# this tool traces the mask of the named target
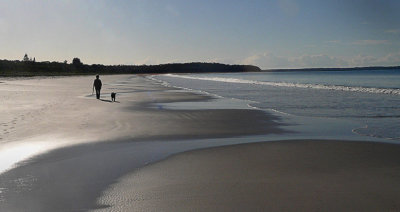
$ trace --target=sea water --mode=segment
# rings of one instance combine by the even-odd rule
[[[161,75],[154,77],[166,82],[173,86],[181,87],[206,92],[224,97],[250,101],[249,106],[266,110],[272,110],[282,114],[291,115],[301,117],[330,118],[348,120],[358,123],[359,127],[353,129],[353,132],[358,134],[400,141],[400,70],[396,69],[386,70],[318,71],[312,70],[275,72],[239,73],[185,74],[173,74]]]

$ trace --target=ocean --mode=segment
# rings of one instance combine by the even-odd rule
[[[153,77],[173,86],[204,92],[226,98],[248,101],[248,107],[277,112],[283,116],[290,116],[323,119],[333,119],[353,122],[358,126],[351,130],[356,134],[378,138],[400,141],[400,69],[390,70],[363,70],[329,71],[297,71],[275,72],[238,73],[179,74],[158,75]]]

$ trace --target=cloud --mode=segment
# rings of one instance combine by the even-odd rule
[[[387,40],[358,40],[354,42],[351,44],[358,45],[376,45],[389,44],[391,43]]]
[[[392,29],[384,31],[385,33],[394,34],[400,34],[400,29]]]
[[[262,68],[272,69],[287,68],[308,68],[329,67],[343,67],[348,66],[348,62],[343,59],[322,54],[318,55],[305,55],[294,57],[290,57],[278,56],[271,53],[264,53],[262,54],[258,54],[250,56],[241,61],[242,64],[252,64],[260,66]]]
[[[358,55],[349,59],[349,63],[353,66],[374,66],[372,65],[377,64],[378,58],[373,56],[365,55]]]
[[[234,64],[238,62],[236,60],[232,58],[220,57],[213,57],[215,58],[211,58],[206,61],[211,62],[220,63],[229,64]]]
[[[343,67],[348,66],[348,62],[343,59],[337,57],[325,55],[326,54],[320,54],[318,55],[304,55],[297,57],[290,58],[289,60],[292,64],[297,65],[303,67],[317,68],[320,67]]]
[[[383,57],[377,59],[377,63],[386,65],[391,66],[399,66],[400,64],[400,52],[395,52],[397,53],[390,53]]]
[[[325,41],[325,43],[334,44],[339,44],[342,42],[339,40],[331,40],[329,41]]]
[[[241,61],[239,61],[239,63],[244,64],[251,64],[259,66],[262,68],[290,68],[290,63],[288,58],[274,55],[274,54],[267,52],[266,53],[258,54],[253,55],[248,57]]]
[[[278,56],[269,52],[264,53],[252,55],[238,62],[241,64],[249,64],[256,65],[263,69],[269,69],[292,68],[317,68],[340,67],[381,66],[396,66],[400,65],[400,52],[391,53],[383,56],[379,57],[368,55],[356,55],[352,57],[341,57],[331,56],[323,54],[311,55],[304,55],[292,57],[286,56]]]
[[[398,52],[390,53],[380,57],[368,55],[357,55],[353,57],[349,58],[348,57],[349,64],[351,67],[360,66],[399,66],[400,64],[400,51]]]
[[[388,44],[392,43],[388,40],[358,40],[351,42],[343,42],[339,40],[328,40],[330,41],[325,41],[325,43],[330,44],[344,44],[361,45],[380,45]],[[391,33],[393,33],[396,31],[392,30]]]

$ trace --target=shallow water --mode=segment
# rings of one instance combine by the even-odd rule
[[[375,137],[400,140],[400,91],[400,70],[361,70],[356,71],[307,71],[285,72],[243,73],[213,74],[163,75],[154,77],[173,86],[181,87],[209,93],[224,97],[252,101],[249,106],[262,109],[271,110],[284,114],[304,117],[335,118],[358,123],[358,126],[353,129],[354,133]]]

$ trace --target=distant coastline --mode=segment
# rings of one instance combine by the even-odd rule
[[[37,62],[33,60],[18,61],[0,60],[0,77],[14,77],[21,76],[25,77],[34,76],[57,76],[80,75],[105,74],[154,74],[177,73],[208,73],[241,72],[260,72],[261,70],[259,67],[251,65],[231,65],[216,63],[203,63],[199,62],[187,63],[178,63],[154,65],[110,65],[94,64],[90,65],[84,64],[77,58],[74,58],[73,63],[62,62]]]
[[[400,66],[369,66],[365,67],[357,67],[339,68],[303,68],[285,69],[267,69],[261,71],[263,72],[279,72],[298,71],[348,71],[367,70],[388,70],[399,69],[400,71]]]
[[[42,76],[58,76],[81,75],[106,74],[155,74],[178,73],[221,73],[244,72],[278,72],[301,71],[343,71],[366,70],[383,70],[400,69],[400,66],[384,66],[362,67],[338,68],[306,68],[284,69],[265,69],[263,70],[256,66],[252,65],[233,65],[217,63],[194,62],[190,63],[174,63],[154,65],[110,65],[94,64],[90,65],[82,63],[79,58],[74,58],[72,63],[62,62],[51,62],[47,61],[41,62],[37,62],[34,60],[25,60],[21,61],[17,60],[0,60],[0,77],[19,77]]]

